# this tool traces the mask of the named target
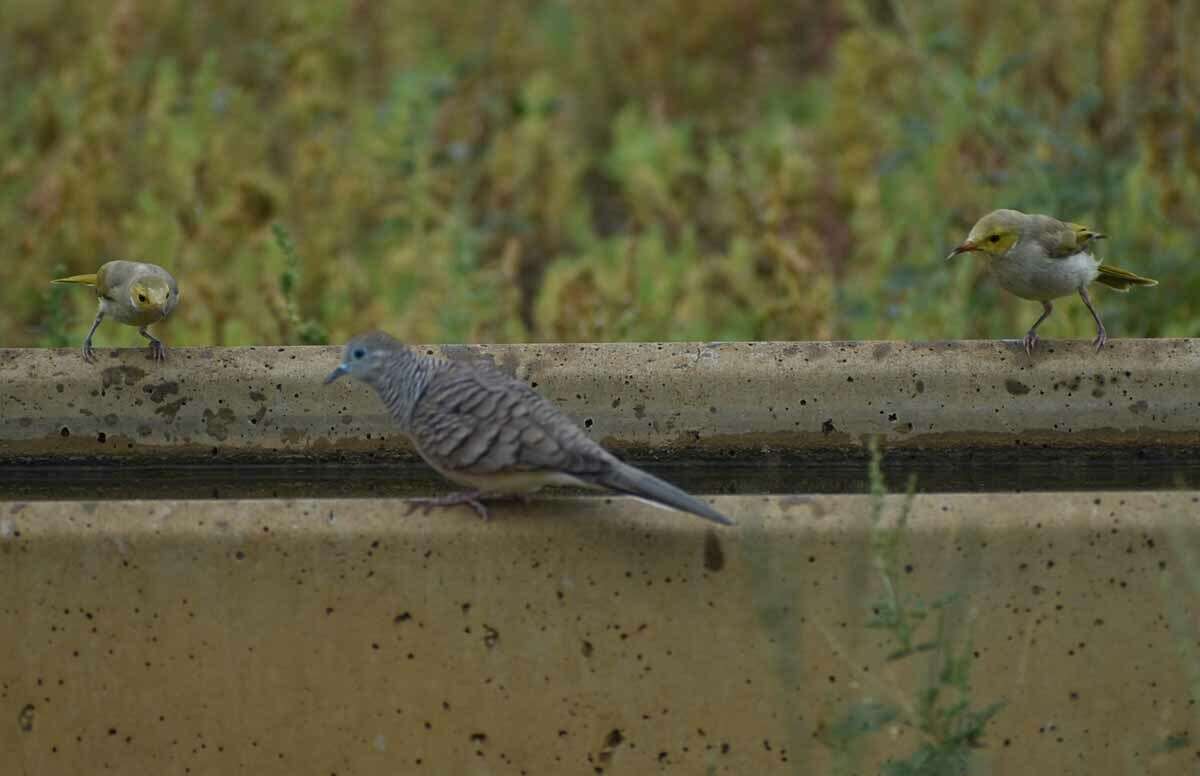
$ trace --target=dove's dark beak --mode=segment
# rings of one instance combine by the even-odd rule
[[[341,364],[330,373],[324,381],[325,384],[329,384],[335,381],[349,372],[348,368],[345,363]]]
[[[946,257],[947,261],[962,253],[970,252],[978,250],[980,249],[975,243],[968,240],[964,242],[951,251]]]

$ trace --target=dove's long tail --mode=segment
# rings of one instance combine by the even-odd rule
[[[595,478],[594,482],[612,490],[638,497],[681,511],[686,512],[722,525],[730,525],[734,523],[708,504],[676,487],[641,470],[617,460],[608,472]]]

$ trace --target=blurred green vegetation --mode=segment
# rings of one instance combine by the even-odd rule
[[[0,342],[8,346],[58,342],[65,327],[82,339],[96,304],[88,293],[49,294],[56,265],[81,273],[115,257],[161,262],[181,279],[183,302],[161,333],[170,345],[322,341],[377,325],[411,341],[1020,337],[1039,313],[1037,305],[1002,294],[974,258],[940,261],[981,214],[1000,206],[1058,214],[1108,231],[1105,259],[1164,282],[1120,297],[1100,290],[1099,307],[1113,336],[1200,335],[1200,4],[1175,0],[907,0],[543,0],[190,2],[137,0],[0,0],[0,143],[0,222],[7,282],[0,287]],[[1083,304],[1066,300],[1042,330],[1046,336],[1092,336]],[[97,341],[142,346],[137,332],[108,324]]]

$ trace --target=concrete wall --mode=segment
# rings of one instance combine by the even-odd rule
[[[716,499],[740,525],[724,531],[623,499],[544,499],[525,509],[500,507],[487,524],[464,510],[406,517],[395,501],[29,503],[5,505],[0,524],[0,745],[5,774],[127,773],[184,774],[833,773],[834,757],[819,740],[853,705],[871,698],[913,707],[935,652],[893,662],[885,632],[865,626],[882,588],[870,561],[869,496]],[[959,592],[946,642],[975,651],[970,701],[976,708],[1006,700],[975,756],[980,773],[1173,774],[1195,771],[1200,743],[1166,744],[1196,730],[1200,637],[1196,616],[1197,494],[937,495],[917,497],[897,584],[927,601]],[[867,740],[857,773],[876,773],[880,758],[913,752],[922,739],[906,726],[888,725]]]
[[[1032,364],[1016,342],[896,343],[695,343],[446,347],[442,351],[456,358],[486,358],[535,385],[588,427],[592,436],[619,451],[685,452],[692,455],[859,447],[872,434],[894,447],[1154,444],[1195,446],[1200,439],[1200,340],[1115,340],[1098,354],[1085,342],[1051,342]],[[0,458],[147,457],[154,461],[296,456],[314,459],[402,455],[407,449],[367,387],[347,381],[325,386],[320,382],[340,359],[338,348],[174,349],[166,366],[153,365],[142,350],[102,351],[99,365],[85,365],[74,350],[0,350]]]
[[[918,495],[893,578],[878,574],[871,496],[724,496],[712,500],[739,523],[725,530],[622,498],[539,498],[527,507],[497,505],[489,523],[462,509],[408,515],[403,501],[376,499],[212,501],[138,500],[136,491],[117,501],[0,502],[0,774],[115,773],[223,774],[568,773],[876,773],[883,759],[910,755],[926,738],[896,721],[865,737],[853,756],[836,756],[826,743],[850,708],[874,699],[912,713],[944,649],[892,661],[889,632],[868,625],[887,584],[928,603],[951,594],[942,646],[972,652],[970,703],[976,709],[1004,700],[972,762],[983,773],[1171,774],[1195,771],[1200,753],[1200,493],[1193,491]],[[1200,427],[1200,347],[1193,341],[1118,341],[1097,356],[1083,343],[1055,344],[1032,365],[1011,343],[776,343],[452,348],[454,357],[491,357],[559,401],[612,447],[668,456],[857,449],[873,434],[892,446],[937,447],[1029,444],[1071,446],[1195,446]],[[156,368],[138,351],[104,352],[99,367],[84,366],[75,351],[0,351],[0,458],[63,462],[193,460],[392,457],[402,450],[373,396],[360,385],[318,383],[337,361],[336,348],[172,350],[172,363]],[[889,496],[882,525],[894,522],[902,499]],[[918,640],[937,638],[932,613]]]

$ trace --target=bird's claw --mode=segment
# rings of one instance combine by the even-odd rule
[[[483,521],[488,521],[490,518],[490,513],[484,504],[476,498],[470,498],[463,501],[463,502],[471,507]]]
[[[455,493],[435,498],[415,498],[409,500],[409,508],[405,515],[411,515],[415,510],[420,509],[422,513],[427,515],[434,508],[462,505],[466,505],[470,507],[478,514],[480,518],[486,521],[490,519],[490,514],[487,508],[479,499],[477,493]]]
[[[165,362],[167,355],[167,350],[165,345],[159,340],[152,340],[149,346],[152,359],[157,363]]]
[[[1031,330],[1026,334],[1023,342],[1025,351],[1031,359],[1035,349],[1040,340],[1035,331]]]
[[[1099,352],[1103,347],[1107,341],[1106,331],[1102,328],[1100,328],[1095,339],[1094,339],[1092,344],[1094,345],[1096,352]]]
[[[82,352],[85,362],[92,364],[96,362],[97,358],[95,354],[95,351],[90,341],[85,341],[82,348]]]

